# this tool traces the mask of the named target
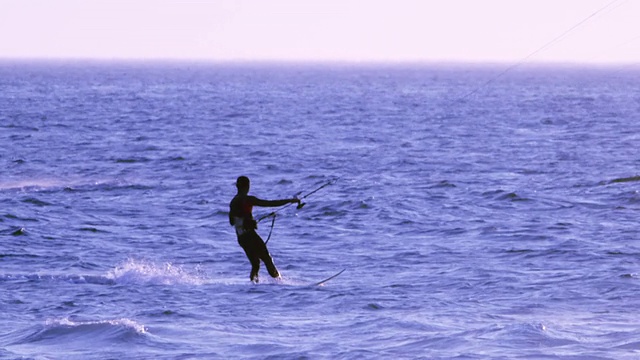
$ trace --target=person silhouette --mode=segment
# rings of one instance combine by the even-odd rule
[[[260,261],[263,261],[270,275],[274,278],[279,278],[280,275],[267,248],[265,243],[256,231],[257,229],[257,223],[253,217],[252,210],[254,206],[265,207],[277,207],[285,205],[289,203],[296,203],[300,204],[300,200],[295,198],[276,200],[264,200],[248,194],[250,189],[250,181],[248,177],[244,176],[239,176],[236,181],[237,193],[230,202],[229,221],[232,226],[234,226],[237,237],[237,241],[244,251],[251,264],[250,280],[255,283],[259,283],[258,274],[260,267]]]

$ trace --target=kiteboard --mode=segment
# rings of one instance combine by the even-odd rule
[[[342,269],[342,270],[335,274],[318,282],[311,284],[311,286],[321,286],[325,284],[327,282],[335,278],[344,272],[347,269]]]

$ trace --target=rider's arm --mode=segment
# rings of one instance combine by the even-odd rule
[[[253,204],[253,205],[263,207],[277,207],[285,205],[291,203],[299,203],[300,201],[299,199],[295,198],[288,199],[274,200],[265,200],[257,198],[258,197],[250,197]]]

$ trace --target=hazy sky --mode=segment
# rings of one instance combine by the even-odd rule
[[[91,58],[107,58],[250,60],[445,61],[518,61],[535,52],[527,61],[640,62],[640,0],[213,0],[209,1],[177,0],[0,0],[0,57]],[[542,47],[588,18],[588,20],[548,47]]]

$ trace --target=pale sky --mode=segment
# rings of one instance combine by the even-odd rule
[[[190,59],[209,60],[408,61],[492,61],[569,62],[640,63],[640,0],[210,0],[0,0],[0,58]],[[574,29],[558,40],[554,40],[576,25]]]

